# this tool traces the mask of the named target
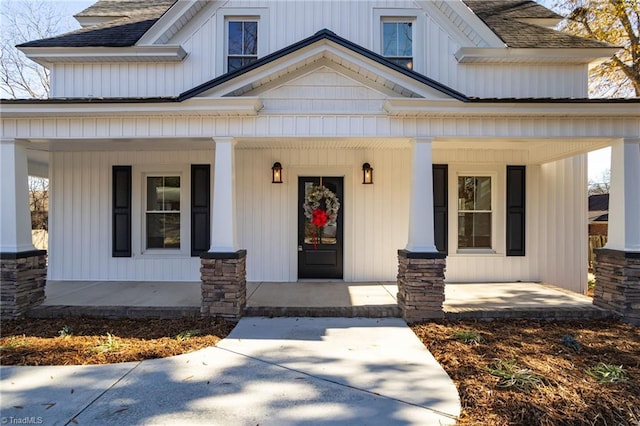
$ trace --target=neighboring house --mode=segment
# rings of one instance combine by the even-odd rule
[[[408,320],[440,315],[443,272],[448,282],[543,281],[583,293],[587,284],[586,152],[612,145],[612,215],[618,228],[610,230],[610,248],[623,253],[640,251],[638,180],[640,167],[640,103],[635,100],[587,100],[588,66],[611,57],[618,48],[553,30],[561,17],[532,1],[509,0],[397,1],[100,1],[77,15],[82,30],[18,46],[29,58],[51,69],[51,100],[2,101],[2,193],[0,249],[6,259],[38,255],[24,236],[28,217],[20,191],[28,170],[47,170],[50,179],[49,260],[47,273],[50,280],[141,281],[203,281],[203,313],[242,314],[244,280],[290,282],[305,279],[341,279],[347,281],[399,281],[399,304]]]
[[[592,236],[598,235],[606,236],[607,234],[608,219],[609,199],[609,194],[597,194],[588,196],[589,224],[589,235]]]

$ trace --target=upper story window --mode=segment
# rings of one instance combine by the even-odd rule
[[[382,21],[382,55],[399,65],[403,66],[409,69],[413,69],[413,30],[414,24],[412,20],[394,18],[394,19],[386,19]]]
[[[172,175],[155,175],[146,177],[146,208],[145,212],[146,228],[146,249],[180,249],[181,245],[181,215],[180,211],[181,189],[181,182],[180,176]]]
[[[258,22],[254,20],[228,20],[227,57],[227,71],[231,72],[250,64],[258,59]]]
[[[491,176],[458,176],[458,249],[492,249],[492,180]]]

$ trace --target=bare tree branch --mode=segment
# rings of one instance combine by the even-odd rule
[[[65,8],[61,8],[59,3],[41,0],[3,0],[0,4],[0,17],[2,21],[0,28],[0,50],[1,54],[0,75],[0,95],[12,98],[24,97],[37,98],[45,98],[50,96],[50,77],[49,70],[30,60],[14,46],[29,41],[51,37],[65,32],[77,27],[77,23],[71,18]]]

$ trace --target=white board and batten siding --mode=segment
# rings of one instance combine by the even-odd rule
[[[200,259],[189,255],[189,165],[214,159],[214,151],[127,152],[52,152],[49,280],[199,281]],[[237,149],[236,154],[236,180],[239,247],[247,249],[247,279],[251,281],[297,281],[298,176],[344,176],[345,192],[342,208],[344,213],[344,280],[349,281],[394,281],[397,271],[397,249],[405,247],[407,239],[411,150],[406,148],[390,149],[288,149],[267,148],[263,149]],[[506,257],[504,253],[504,168],[509,162],[449,163],[449,231],[450,251],[447,261],[447,282],[544,281],[582,292],[582,257],[579,248],[586,244],[586,215],[577,206],[587,202],[582,190],[586,182],[584,158],[577,157],[543,165],[529,165],[527,170],[527,257]],[[133,201],[133,258],[111,258],[111,171],[112,165],[133,165],[133,198],[143,199],[143,173],[154,171],[182,171],[184,225],[182,239],[186,251],[178,255],[145,255],[142,247],[143,205]],[[496,254],[472,255],[455,253],[457,176],[459,172],[496,173]],[[374,166],[375,185],[361,185],[361,166],[366,161]],[[284,184],[271,184],[270,168],[276,160],[284,165]],[[450,162],[450,153],[434,151],[434,163]],[[516,154],[505,152],[502,156],[520,160]]]
[[[329,29],[344,38],[368,49],[379,52],[380,18],[386,14],[415,16],[414,37],[414,67],[416,71],[470,96],[481,97],[537,97],[578,98],[586,96],[587,65],[581,64],[459,64],[453,55],[460,47],[473,47],[472,41],[463,46],[436,19],[417,7],[415,1],[344,1],[228,1],[220,8],[220,3],[211,2],[188,24],[166,42],[170,45],[180,44],[188,54],[181,63],[132,62],[128,63],[60,63],[52,66],[52,97],[141,97],[174,96],[212,79],[224,73],[224,29],[224,16],[261,16],[259,42],[262,56],[289,46],[323,29]]]
[[[213,163],[213,151],[162,151],[156,152],[128,151],[124,152],[56,152],[51,154],[50,181],[50,227],[48,280],[190,281],[199,281],[200,258],[190,258],[190,233],[187,221],[183,223],[181,237],[184,249],[182,253],[175,255],[144,255],[141,238],[143,223],[144,207],[141,202],[134,202],[132,209],[132,224],[133,258],[112,258],[112,165],[132,165],[132,183],[133,199],[146,200],[143,191],[143,173],[181,173],[181,215],[190,216],[190,164]]]

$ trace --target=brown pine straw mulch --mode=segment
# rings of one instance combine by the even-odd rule
[[[25,319],[13,321],[2,321],[0,333],[0,365],[75,365],[116,363],[168,357],[198,350],[214,345],[229,334],[235,325],[220,319],[187,318],[173,319],[109,319],[87,318],[62,318],[58,319]]]
[[[640,425],[640,328],[613,321],[545,322],[511,320],[488,322],[467,321],[434,322],[412,325],[413,330],[454,380],[460,393],[463,409],[460,424],[468,425]],[[232,330],[233,324],[222,320],[193,318],[159,320],[141,319],[117,320],[109,319],[68,318],[64,319],[29,319],[14,321],[2,321],[0,333],[0,364],[5,365],[47,365],[102,364],[165,357],[193,351],[215,344]],[[542,385],[526,391],[499,388],[498,379],[486,371],[498,360],[513,362],[536,373],[541,377]],[[615,383],[600,383],[584,372],[601,362],[624,367],[628,381]],[[483,338],[479,344],[468,344],[451,337],[455,332],[473,330]],[[581,344],[580,351],[562,344],[563,335],[571,335]]]
[[[450,321],[412,325],[412,329],[453,379],[459,391],[463,407],[460,424],[490,425],[640,425],[640,328],[612,320],[562,322],[519,320],[504,320],[492,322]],[[529,369],[540,377],[541,385],[524,391],[497,387],[499,378],[487,372],[498,360],[516,363],[519,367]],[[627,375],[626,382],[601,383],[584,371],[601,363],[622,366]],[[481,336],[480,344],[466,343],[451,337],[455,332],[472,330]],[[580,345],[579,351],[571,347],[571,341],[564,335],[571,335]]]

